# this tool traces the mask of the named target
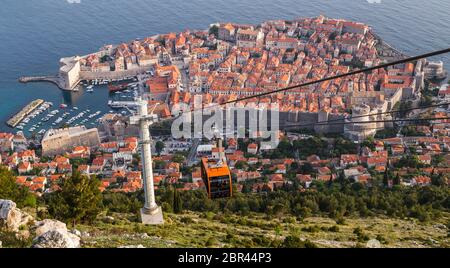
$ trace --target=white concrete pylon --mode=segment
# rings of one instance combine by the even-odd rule
[[[163,224],[163,217],[161,208],[157,206],[155,199],[153,175],[151,149],[151,140],[149,128],[152,123],[154,117],[148,115],[148,111],[147,102],[143,100],[138,100],[138,113],[137,118],[135,117],[131,118],[131,122],[139,125],[140,131],[140,139],[143,173],[143,186],[145,194],[145,202],[144,206],[141,210],[141,215],[142,223],[147,224]]]

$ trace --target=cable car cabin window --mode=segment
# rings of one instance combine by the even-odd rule
[[[208,193],[208,197],[211,199],[228,197],[232,197],[232,184],[231,175],[228,167],[225,162],[225,164],[219,164],[215,161],[205,158],[202,161],[202,176]]]
[[[209,177],[207,183],[206,183],[209,196],[212,199],[216,198],[231,197],[231,179],[229,175],[225,176],[211,177]]]
[[[228,197],[230,196],[230,180],[229,176],[222,176],[218,177],[214,177],[210,179],[210,194],[211,198],[215,198]]]

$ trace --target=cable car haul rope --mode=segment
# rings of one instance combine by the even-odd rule
[[[201,158],[201,175],[206,187],[209,199],[232,197],[232,179],[230,169],[228,166],[222,146],[222,138],[220,133],[216,138],[218,143],[216,148],[217,150],[212,158]],[[353,71],[347,73],[334,76],[287,87],[278,89],[271,91],[244,97],[200,108],[194,109],[194,108],[176,115],[170,115],[159,119],[171,119],[176,118],[184,114],[206,109],[210,109],[216,106],[221,106],[261,97],[294,89],[345,77],[369,72],[375,70],[388,67],[415,61],[426,58],[443,54],[450,52],[450,48],[440,50],[379,65],[371,67]],[[388,120],[382,120],[366,122],[344,122],[341,120],[335,120],[321,121],[309,124],[298,124],[286,126],[286,128],[299,127],[311,125],[357,124],[367,124],[383,122],[425,121],[449,120],[448,116],[439,118],[398,119]],[[395,113],[448,105],[450,103],[441,103],[443,104],[432,105],[396,111],[391,111],[380,113],[370,115],[391,114]],[[156,128],[156,130],[161,130],[161,128]],[[353,117],[357,118],[358,116]]]

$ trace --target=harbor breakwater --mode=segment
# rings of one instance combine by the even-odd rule
[[[45,102],[41,99],[37,99],[31,102],[27,105],[20,111],[12,117],[7,121],[7,125],[14,128],[15,127],[28,115],[31,113],[38,107]]]

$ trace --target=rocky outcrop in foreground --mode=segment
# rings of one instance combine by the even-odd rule
[[[0,231],[3,230],[16,233],[16,237],[23,237],[23,233],[26,232],[28,236],[33,235],[34,237],[32,245],[33,248],[80,248],[80,236],[75,232],[69,232],[65,223],[55,220],[47,219],[40,221],[34,222],[33,217],[17,208],[15,203],[13,201],[0,199]],[[19,230],[22,229],[28,229],[31,231],[25,230]]]
[[[33,248],[80,248],[80,237],[68,231],[66,224],[55,220],[46,219],[46,220],[36,222],[33,228],[34,232],[36,236],[33,240]]]
[[[10,200],[0,199],[0,228],[5,228],[7,231],[18,232],[21,226],[25,226],[34,220],[30,215],[16,208],[16,203]]]

